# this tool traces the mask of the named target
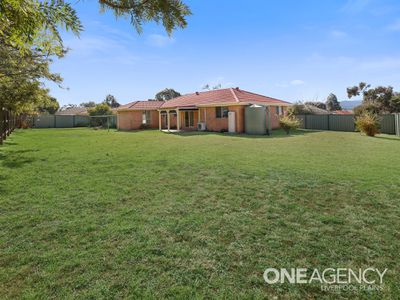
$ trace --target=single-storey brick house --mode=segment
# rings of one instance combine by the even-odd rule
[[[158,109],[165,101],[156,101],[150,100],[148,101],[135,101],[119,107],[117,111],[117,128],[121,130],[137,130],[143,128],[159,128],[159,114]]]
[[[245,107],[255,104],[261,105],[269,108],[270,122],[272,128],[279,128],[279,123],[278,118],[291,104],[288,102],[257,94],[245,91],[238,88],[229,88],[202,92],[198,92],[181,96],[167,101],[141,101],[133,102],[122,107],[118,111],[118,128],[126,130],[131,129],[139,129],[143,123],[149,127],[170,130],[191,130],[226,131],[239,133],[243,133],[245,129]]]

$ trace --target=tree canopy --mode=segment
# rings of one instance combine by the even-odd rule
[[[201,88],[204,90],[209,90],[207,91],[220,89],[222,88],[222,84],[221,83],[214,85],[206,84]]]
[[[78,36],[83,28],[75,10],[68,1],[60,0],[0,0],[0,107],[6,107],[18,112],[26,112],[38,110],[53,102],[43,82],[52,81],[61,86],[62,80],[61,75],[51,73],[49,67],[54,58],[61,58],[68,52],[64,46],[60,31],[67,30]],[[141,32],[143,23],[154,21],[163,25],[169,35],[177,28],[184,28],[187,24],[186,17],[191,14],[190,9],[181,0],[98,0],[103,12],[111,9],[117,17],[129,17],[137,32]],[[115,102],[109,104],[114,107],[119,103]]]
[[[119,104],[114,96],[109,94],[110,95],[107,95],[104,101],[108,106],[112,108],[116,108],[120,106],[120,104]]]
[[[69,4],[63,1],[13,0],[1,0],[0,5],[0,106],[9,108],[17,112],[25,112],[34,111],[46,106],[46,103],[51,103],[52,99],[43,83],[44,80],[52,81],[60,85],[62,81],[61,75],[50,73],[49,66],[54,56],[62,57],[66,52],[63,46],[59,31],[60,26],[77,34],[81,29],[81,25],[74,11]]]
[[[98,116],[111,115],[112,113],[112,109],[111,111],[110,106],[105,103],[99,103],[101,104],[97,104],[95,107],[87,109],[90,116]]]
[[[331,93],[327,98],[326,105],[326,109],[330,111],[342,110],[340,109],[342,109],[335,94]]]
[[[60,106],[56,98],[52,97],[49,97],[48,101],[45,102],[38,106],[38,110],[41,114],[42,113],[54,114],[59,110]]]
[[[361,81],[358,85],[351,87],[347,88],[347,93],[349,98],[361,95],[363,96],[363,100],[362,104],[354,109],[356,114],[361,114],[364,112],[368,112],[377,114],[380,113],[389,113],[400,112],[400,93],[394,92],[393,87],[389,86],[378,86],[374,88],[371,88],[371,85]]]
[[[169,88],[167,88],[159,92],[155,95],[155,99],[161,101],[167,101],[177,97],[181,96],[181,94],[173,89]]]
[[[139,33],[142,32],[142,26],[144,22],[154,21],[157,23],[161,23],[169,35],[177,28],[185,28],[187,25],[186,17],[191,15],[191,12],[188,6],[179,0],[98,0],[101,6],[103,11],[112,10],[116,17],[128,17],[133,25]]]
[[[314,106],[318,108],[326,110],[327,108],[325,103],[321,102],[317,102],[307,101],[309,102],[304,102],[304,105],[309,105]]]
[[[80,107],[91,108],[96,106],[96,103],[93,101],[87,101],[89,102],[84,102],[79,105]]]

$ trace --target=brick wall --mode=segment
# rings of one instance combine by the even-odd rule
[[[228,118],[216,118],[216,108],[214,107],[208,107],[202,109],[205,110],[206,114],[206,129],[209,131],[215,131],[219,132],[223,130],[228,130]]]
[[[278,129],[280,127],[279,124],[279,117],[276,113],[275,111],[275,107],[272,107],[271,114],[271,125],[272,129]],[[267,129],[268,127],[268,113],[267,115]]]
[[[235,116],[236,130],[237,133],[243,133],[244,131],[244,106],[230,106],[229,109],[229,111],[235,112]]]
[[[142,123],[142,112],[144,111],[121,111],[123,112],[118,112],[117,122],[118,126],[118,129],[123,130],[139,130]],[[159,128],[159,120],[158,111],[153,109],[150,113],[150,128]]]
[[[200,108],[200,118],[201,122],[204,122],[204,118],[206,118],[206,126],[208,131],[214,131],[219,132],[223,130],[228,132],[228,118],[216,118],[216,107],[209,107],[205,108]],[[244,132],[244,106],[229,106],[228,109],[231,112],[235,112],[236,133],[240,133]],[[206,112],[206,117],[205,115]]]

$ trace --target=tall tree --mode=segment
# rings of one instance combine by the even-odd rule
[[[112,108],[116,108],[120,106],[120,104],[119,104],[114,96],[109,94],[110,95],[107,95],[104,101],[108,106]]]
[[[222,88],[222,84],[220,83],[218,84],[217,84],[213,86],[209,84],[205,84],[202,89],[205,90],[209,90],[207,91],[220,89]]]
[[[96,103],[93,101],[87,101],[89,102],[84,102],[79,105],[80,107],[91,108],[96,106]]]
[[[315,102],[307,101],[309,102],[304,102],[304,105],[309,105],[314,106],[318,108],[326,110],[327,108],[325,103],[321,102]]]
[[[347,88],[347,93],[349,98],[356,96],[363,95],[363,100],[362,104],[358,107],[358,111],[362,111],[365,110],[370,112],[375,113],[399,112],[398,93],[393,92],[393,87],[389,86],[379,86],[371,89],[371,85],[364,82],[360,82],[358,86],[355,86]]]
[[[167,88],[159,92],[155,95],[155,99],[161,101],[167,101],[177,97],[181,96],[181,94],[173,89],[169,88]]]
[[[56,98],[52,97],[50,97],[49,96],[48,101],[44,101],[41,105],[38,105],[38,111],[42,113],[55,114],[58,110],[60,107],[60,106]]]
[[[105,103],[100,103],[101,104],[97,104],[95,107],[88,109],[88,112],[90,116],[99,116],[108,115],[112,115],[112,110],[111,112],[110,106]]]
[[[330,111],[342,110],[340,109],[342,109],[339,103],[335,94],[331,93],[327,98],[326,105],[326,109]]]
[[[49,80],[61,84],[62,78],[57,74],[53,74],[48,70],[53,57],[63,57],[66,52],[60,32],[62,28],[79,35],[83,28],[75,10],[67,1],[61,0],[0,0],[0,105],[17,110],[32,109],[39,102],[38,98],[49,97],[43,84],[43,80]],[[188,7],[179,0],[98,0],[103,11],[112,10],[117,17],[129,17],[138,32],[141,32],[143,23],[153,21],[161,23],[170,35],[176,28],[183,28],[187,25],[186,19],[191,13]],[[33,94],[42,95],[34,98]]]

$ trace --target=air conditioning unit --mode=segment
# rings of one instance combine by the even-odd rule
[[[202,123],[198,123],[197,125],[197,129],[200,131],[205,131],[206,129],[206,124],[201,122]]]

